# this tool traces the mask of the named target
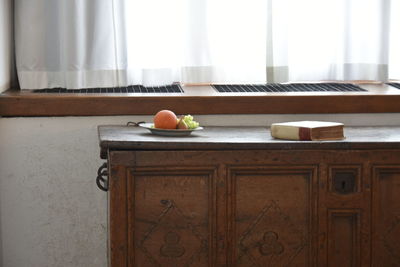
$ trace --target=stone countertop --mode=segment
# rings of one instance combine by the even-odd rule
[[[265,127],[204,127],[204,130],[193,132],[190,136],[182,137],[175,137],[159,136],[151,134],[150,131],[141,127],[113,125],[98,126],[98,130],[101,152],[101,158],[105,159],[107,155],[107,150],[239,150],[243,149],[266,150],[295,150],[348,149],[356,150],[371,149],[400,149],[400,127],[345,127],[344,130],[345,139],[332,141],[295,141],[275,139],[271,137],[269,128]]]

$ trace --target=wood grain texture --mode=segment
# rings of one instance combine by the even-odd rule
[[[360,246],[361,226],[360,221],[361,215],[359,210],[342,210],[330,209],[328,212],[329,227],[328,225],[328,258],[327,262],[329,267],[335,267],[339,266],[344,267],[353,267],[360,266],[360,259],[361,253]]]
[[[110,254],[109,261],[111,266],[127,266],[128,260],[128,242],[127,237],[128,227],[127,220],[128,222],[127,211],[127,196],[126,192],[127,184],[127,179],[126,168],[122,166],[111,165],[110,170],[111,170],[109,178],[109,190],[110,194],[109,199],[109,211],[110,209],[109,218],[109,242]]]
[[[372,245],[373,251],[373,262],[374,266],[400,266],[400,170],[399,165],[393,166],[388,165],[384,166],[375,166],[373,173],[373,181],[374,185],[373,192],[373,220],[372,224],[373,230],[373,241]]]
[[[313,210],[317,203],[313,189],[313,185],[316,178],[315,168],[298,166],[287,166],[281,167],[273,166],[266,168],[259,166],[247,166],[242,168],[236,167],[228,168],[230,186],[228,192],[231,197],[230,203],[231,215],[228,220],[233,223],[231,229],[231,248],[232,254],[229,266],[312,266],[314,257],[312,251],[313,242],[311,233],[315,229],[312,218],[314,217]]]
[[[215,169],[195,168],[187,167],[183,168],[178,166],[161,169],[157,168],[132,168],[128,179],[129,183],[128,193],[129,203],[128,227],[129,248],[128,252],[129,262],[128,266],[214,266],[215,259],[215,209]]]
[[[34,94],[29,92],[9,91],[0,95],[0,116],[89,116],[112,115],[152,115],[163,109],[169,109],[179,114],[263,114],[324,113],[377,113],[400,112],[400,90],[390,89],[384,85],[376,86],[368,92],[336,93],[323,92],[303,93],[227,93],[218,93],[209,86],[195,87],[184,87],[185,93],[179,94],[90,94]]]
[[[120,135],[114,133],[110,144],[119,143],[119,147],[108,146],[110,164],[114,167],[124,189],[117,186],[111,187],[119,194],[110,192],[114,199],[110,221],[120,222],[111,224],[112,255],[120,257],[113,266],[266,266],[358,266],[399,266],[400,200],[400,151],[397,138],[398,127],[390,128],[353,129],[360,136],[347,139],[344,145],[334,144],[333,149],[324,148],[324,142],[301,142],[300,146],[289,149],[280,141],[269,140],[258,143],[257,130],[245,138],[243,131],[235,138],[209,137],[197,143],[183,138],[169,140],[161,137],[134,135]],[[354,180],[350,186],[341,183]],[[131,142],[135,143],[136,149],[131,149]],[[140,146],[140,138],[147,138]],[[225,149],[230,146],[235,149]]]
[[[370,266],[371,240],[371,179],[369,173],[370,166],[369,161],[380,161],[392,153],[386,152],[372,150],[372,151],[357,152],[353,151],[342,151],[341,156],[337,157],[333,155],[320,165],[319,212],[319,265],[324,266]],[[342,192],[342,187],[335,185],[337,179],[341,180],[343,178],[352,178],[352,190]],[[396,150],[393,154],[400,154]],[[349,179],[345,179],[346,183],[349,183]],[[346,189],[347,185],[342,186]]]

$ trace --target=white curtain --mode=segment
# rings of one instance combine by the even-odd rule
[[[399,13],[400,9],[400,0],[392,0],[390,10],[391,10],[390,21],[389,27],[390,27],[389,39],[390,43],[389,48],[389,79],[400,80],[400,17]]]
[[[378,80],[385,81],[389,78],[399,78],[399,36],[400,24],[393,10],[399,10],[399,0],[179,0],[16,0],[16,55],[19,81],[22,89],[62,87],[67,88],[110,87],[138,84],[149,85],[169,84],[174,82],[191,83],[254,83],[323,80]]]
[[[116,48],[114,20],[113,2],[104,0],[15,0],[15,37],[17,69],[19,82],[22,89],[50,88],[57,87],[70,88],[93,87],[107,87],[115,86],[118,80],[116,75],[118,56],[115,52]]]
[[[390,0],[271,0],[269,8],[270,12],[269,21],[267,65],[268,81],[281,82],[289,81],[336,80],[378,80],[385,81],[388,77],[388,70],[390,27]]]

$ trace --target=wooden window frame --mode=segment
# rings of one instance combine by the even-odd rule
[[[367,93],[362,92],[346,93],[332,93],[326,92],[314,93],[218,93],[209,86],[189,86],[184,88],[185,93],[181,94],[49,94],[36,94],[28,91],[10,90],[0,94],[0,116],[6,117],[23,116],[100,116],[123,115],[152,115],[162,109],[169,109],[179,114],[192,114],[196,115],[211,114],[311,114],[318,113],[322,114],[333,113],[395,113],[400,112],[400,90],[383,84],[368,85],[371,90]]]

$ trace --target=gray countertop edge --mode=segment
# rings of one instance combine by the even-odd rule
[[[270,136],[269,127],[205,127],[205,130],[191,137],[165,137],[153,136],[144,129],[122,126],[99,126],[99,136],[100,146],[102,150],[242,150],[246,149],[251,150],[354,150],[377,149],[400,149],[400,126],[386,127],[345,127],[345,133],[346,139],[342,140],[322,141],[297,141],[274,139]]]

